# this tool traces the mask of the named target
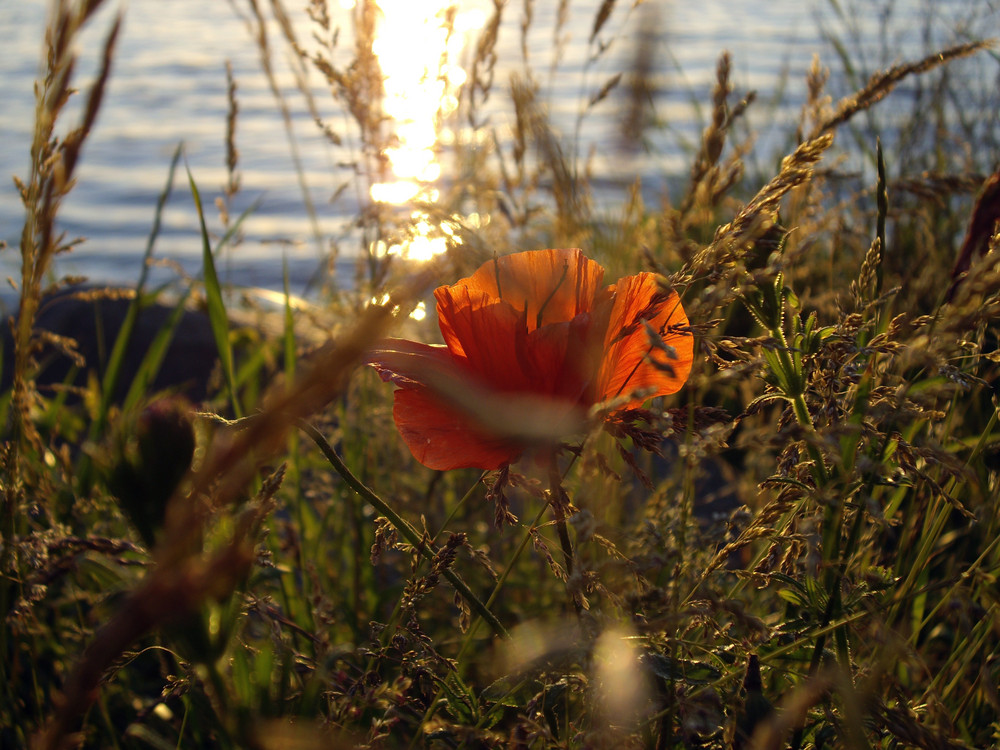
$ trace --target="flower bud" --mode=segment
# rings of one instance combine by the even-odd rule
[[[131,433],[124,436],[116,462],[108,477],[108,488],[117,499],[147,546],[151,548],[155,544],[157,530],[162,526],[167,504],[181,480],[189,470],[194,453],[195,439],[190,407],[185,400],[178,398],[167,398],[155,402],[145,409],[138,418]]]

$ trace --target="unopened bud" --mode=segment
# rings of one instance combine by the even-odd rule
[[[109,489],[119,502],[148,547],[152,547],[155,542],[157,530],[162,526],[167,504],[181,480],[189,470],[195,449],[195,440],[190,407],[183,399],[171,398],[154,402],[139,416],[132,434],[125,437],[118,460],[111,472],[108,481]]]

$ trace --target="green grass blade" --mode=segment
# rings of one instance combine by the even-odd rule
[[[87,432],[88,441],[93,443],[100,439],[107,425],[108,415],[120,378],[126,352],[142,310],[146,303],[143,298],[148,275],[149,263],[161,228],[163,212],[171,194],[177,165],[180,159],[181,148],[178,144],[171,160],[165,185],[158,197],[152,225],[144,252],[134,297],[129,306],[110,353],[101,383],[100,401],[95,416]],[[83,452],[76,470],[77,486],[81,493],[87,493],[92,477],[92,466],[90,454]],[[135,382],[129,390],[135,390]]]
[[[257,210],[261,203],[261,199],[255,199],[247,209],[243,211],[231,225],[220,239],[216,245],[215,254],[218,255],[236,236],[244,221]]]
[[[203,257],[203,273],[207,308],[211,327],[218,351],[232,407],[237,418],[242,417],[235,381],[232,350],[229,337],[229,323],[212,251],[199,191],[189,168],[187,168],[188,178],[199,220],[202,241]]]
[[[134,297],[128,309],[124,320],[115,340],[102,381],[101,401],[97,416],[92,424],[89,436],[91,440],[96,440],[103,431],[106,424],[108,411],[119,380],[126,351],[144,304],[144,291],[148,276],[149,264],[161,227],[163,211],[172,191],[176,169],[181,155],[181,147],[179,144],[173,153],[166,183],[158,198],[152,226],[143,257]]]
[[[189,288],[177,302],[175,307],[151,343],[123,401],[123,408],[127,410],[138,405],[141,399],[148,393],[168,350],[177,326],[185,310],[185,306],[190,294]]]

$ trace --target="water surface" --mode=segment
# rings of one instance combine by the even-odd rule
[[[112,78],[97,126],[85,150],[76,188],[60,212],[62,229],[87,241],[59,263],[59,273],[82,273],[96,282],[134,283],[173,151],[183,143],[184,162],[200,186],[212,231],[222,231],[214,205],[225,183],[226,61],[231,63],[238,89],[238,133],[240,188],[232,214],[257,206],[243,226],[245,241],[219,259],[222,272],[235,283],[280,287],[282,262],[288,263],[295,287],[301,289],[334,243],[346,268],[362,249],[352,228],[359,206],[367,200],[368,184],[355,179],[350,165],[352,125],[323,91],[318,75],[311,76],[324,115],[347,139],[345,147],[333,147],[320,135],[294,86],[287,51],[272,29],[273,59],[292,117],[295,140],[320,232],[309,222],[286,131],[247,24],[245,3],[135,0],[128,5]],[[525,50],[556,125],[571,148],[592,159],[600,201],[615,202],[621,185],[639,176],[648,190],[656,191],[688,170],[689,152],[706,117],[719,53],[730,50],[737,90],[757,89],[760,99],[749,120],[758,133],[758,159],[767,162],[788,145],[805,91],[804,77],[815,53],[832,69],[831,91],[845,93],[851,85],[830,38],[850,50],[859,76],[941,44],[998,33],[996,8],[985,0],[900,0],[878,3],[819,0],[703,0],[699,2],[648,2],[636,10],[621,2],[594,43],[588,39],[599,0],[570,2],[568,23],[555,33],[557,3],[537,0]],[[4,102],[0,110],[0,173],[26,176],[33,110],[32,85],[39,66],[47,4],[44,0],[2,3],[0,62]],[[632,65],[640,32],[652,36],[656,62],[654,112],[660,128],[651,132],[646,150],[625,155],[611,147],[619,137],[625,101],[617,92],[579,117],[588,100],[611,75]],[[156,254],[197,275],[202,251],[196,216],[182,167],[166,210]],[[524,70],[520,33],[523,5],[510,3],[501,30],[495,90],[484,110],[501,137],[512,121],[504,90],[511,74]],[[10,180],[0,190],[0,235],[11,247],[0,254],[4,274],[17,275],[16,249],[24,214]],[[84,35],[77,84],[86,90],[115,5],[110,3]],[[343,27],[340,49],[347,59],[351,17],[333,1],[334,23]],[[974,75],[995,76],[995,64],[986,59]],[[303,13],[295,19],[301,32],[310,30]],[[448,164],[443,154],[440,180],[448,180]],[[893,105],[905,103],[905,86]]]

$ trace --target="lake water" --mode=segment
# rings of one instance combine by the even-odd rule
[[[346,268],[362,249],[351,226],[366,188],[353,183],[348,148],[334,148],[320,135],[293,84],[286,47],[272,35],[278,78],[289,104],[305,182],[319,222],[319,242],[307,216],[285,129],[246,22],[244,0],[228,3],[197,0],[132,0],[127,7],[113,74],[100,117],[77,172],[78,184],[60,213],[63,230],[88,241],[59,262],[58,273],[84,274],[96,282],[134,283],[173,151],[183,142],[185,161],[201,190],[210,228],[220,229],[214,202],[225,182],[226,62],[230,60],[238,87],[241,190],[233,207],[236,214],[256,202],[257,208],[244,224],[245,241],[221,261],[221,271],[234,283],[280,288],[282,261],[287,261],[295,288],[302,289],[333,241]],[[597,148],[596,174],[607,188],[598,199],[615,201],[614,185],[641,176],[649,191],[688,170],[685,148],[694,143],[710,104],[710,91],[720,50],[730,50],[737,90],[757,89],[760,98],[750,121],[758,131],[758,152],[766,162],[787,145],[805,90],[804,77],[815,52],[832,69],[831,92],[844,93],[850,88],[829,38],[839,39],[867,72],[923,53],[931,47],[999,34],[998,11],[993,0],[897,0],[891,3],[856,0],[705,0],[695,3],[650,0],[638,9],[619,1],[599,40],[617,40],[594,64],[584,64],[595,48],[587,42],[599,0],[569,2],[558,67],[550,76],[558,2],[537,0],[527,46],[531,66],[537,71],[555,124],[565,135],[573,132],[581,107],[612,73],[627,68],[634,56],[637,30],[653,34],[657,69],[656,117],[666,126],[656,131],[645,154],[602,160],[620,129],[623,98],[615,93],[592,109],[583,121],[577,144],[581,154]],[[43,0],[0,0],[0,79],[2,83],[0,174],[26,177],[33,110],[32,84],[39,67],[47,3]],[[166,212],[155,254],[198,274],[201,250],[196,217],[182,165]],[[507,6],[498,46],[497,87],[489,103],[490,124],[502,134],[512,118],[502,95],[510,74],[521,68],[521,2]],[[6,275],[18,275],[17,244],[24,215],[10,179],[5,177],[0,192],[0,237],[11,246],[0,253],[0,269]],[[77,85],[86,92],[115,5],[111,0],[84,36]],[[349,13],[332,0],[334,24],[345,27],[340,47],[348,51]],[[350,127],[328,98],[318,100],[332,123],[350,136]],[[996,78],[996,62],[986,57],[970,75]],[[416,33],[396,45],[414,53],[425,40]],[[301,32],[310,27],[298,4],[288,4]]]

